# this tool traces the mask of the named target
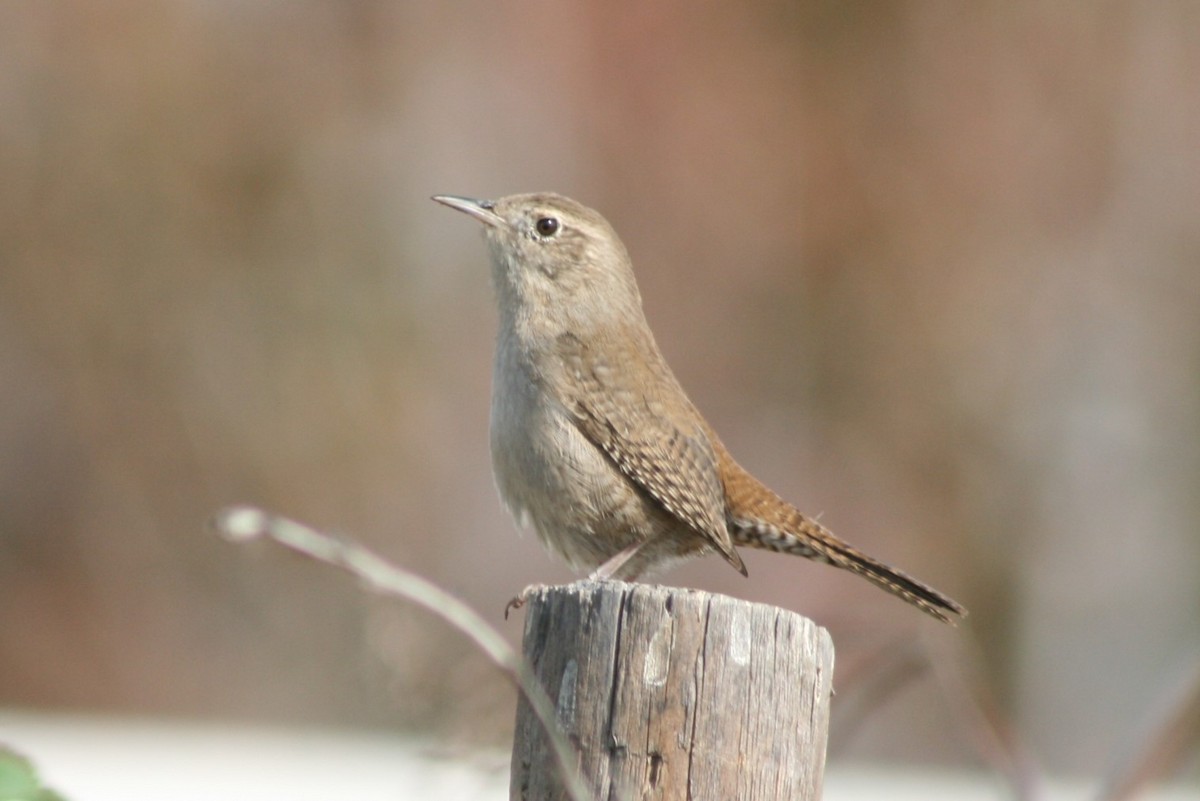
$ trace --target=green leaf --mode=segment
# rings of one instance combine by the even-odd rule
[[[0,801],[66,801],[61,795],[42,786],[32,763],[26,758],[0,745]]]

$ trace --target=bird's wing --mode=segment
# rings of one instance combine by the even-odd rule
[[[700,418],[660,357],[653,370],[645,370],[644,351],[614,364],[615,359],[583,345],[576,337],[567,337],[559,342],[564,367],[569,371],[573,397],[563,399],[580,431],[609,457],[624,474],[674,516],[710,541],[729,563],[745,575],[746,570],[733,545],[725,514],[725,495],[717,455]]]

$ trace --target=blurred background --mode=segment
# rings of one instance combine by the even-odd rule
[[[66,0],[0,4],[0,707],[429,732],[451,747],[508,746],[514,694],[469,644],[419,612],[370,599],[346,577],[266,547],[233,548],[204,528],[220,506],[247,501],[356,539],[462,596],[518,642],[521,620],[502,621],[503,604],[524,585],[572,578],[528,536],[518,538],[492,487],[486,430],[494,312],[478,225],[427,200],[435,192],[487,197],[540,189],[564,192],[605,213],[630,249],[656,338],[693,398],[746,467],[851,542],[944,590],[972,609],[966,625],[950,631],[857,578],[804,561],[750,552],[748,581],[714,558],[678,569],[660,580],[792,608],[829,627],[839,652],[830,758],[968,766],[996,762],[996,742],[1054,774],[1100,775],[1154,717],[1200,655],[1200,19],[1194,3],[874,3],[240,2],[236,0]]]

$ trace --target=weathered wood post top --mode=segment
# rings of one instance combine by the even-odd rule
[[[586,581],[536,590],[529,598],[524,635],[524,654],[556,707],[559,725],[578,752],[580,770],[595,799],[688,799],[720,801],[815,800],[821,796],[834,651],[827,632],[802,616],[782,609],[693,590],[609,581]],[[545,735],[524,698],[519,703],[512,761],[511,800],[530,801],[565,798]]]

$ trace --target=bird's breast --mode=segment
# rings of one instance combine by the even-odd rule
[[[491,456],[496,484],[502,500],[518,522],[534,528],[542,542],[576,568],[595,568],[640,533],[635,521],[646,519],[645,498],[629,482],[606,455],[577,428],[569,410],[543,384],[536,373],[515,354],[498,350],[493,378],[490,429]]]

